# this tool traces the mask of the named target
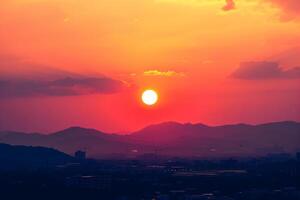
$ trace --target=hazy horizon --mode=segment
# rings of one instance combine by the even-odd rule
[[[54,134],[65,130],[77,128],[81,129],[90,130],[95,130],[106,134],[127,135],[138,132],[146,128],[154,126],[158,126],[162,125],[169,124],[188,125],[203,125],[212,128],[226,126],[234,126],[241,125],[256,126],[274,124],[291,122],[292,123],[300,123],[300,121],[289,120],[285,120],[283,121],[272,121],[254,124],[248,123],[238,123],[218,124],[209,124],[198,122],[194,123],[188,122],[166,121],[150,124],[148,124],[140,128],[132,130],[124,131],[113,132],[105,131],[101,129],[93,128],[94,127],[77,126],[75,125],[66,127],[49,132],[30,131],[18,130],[0,130],[0,132],[17,132],[29,134],[33,133],[36,134],[41,134],[45,135]]]

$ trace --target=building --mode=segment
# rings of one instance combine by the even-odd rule
[[[76,159],[81,160],[85,160],[86,158],[86,152],[82,151],[76,151],[74,155]]]
[[[300,152],[297,152],[296,156],[298,161],[300,161]]]

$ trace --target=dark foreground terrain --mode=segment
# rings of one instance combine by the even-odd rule
[[[53,150],[31,147],[24,156],[22,160],[17,162],[18,159],[8,159],[9,156],[5,156],[5,166],[0,160],[0,181],[1,199],[69,199],[104,200],[117,199],[128,200],[142,199],[149,200],[154,199],[167,200],[171,199],[178,200],[290,200],[300,200],[300,162],[295,155],[278,154],[262,158],[215,160],[201,160],[163,159],[150,155],[138,160],[93,160],[77,159],[58,153]],[[23,146],[13,151],[10,146],[1,147],[16,156],[16,152]],[[39,161],[32,164],[24,163],[28,156],[34,161],[37,157]],[[50,156],[52,162],[48,162]],[[30,154],[28,151],[36,152]]]

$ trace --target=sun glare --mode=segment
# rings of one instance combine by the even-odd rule
[[[142,99],[143,103],[150,106],[156,104],[158,100],[158,95],[156,91],[149,89],[150,90],[145,90],[142,95]]]

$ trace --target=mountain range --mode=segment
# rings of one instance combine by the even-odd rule
[[[260,156],[275,153],[294,153],[300,151],[300,122],[285,121],[256,125],[240,124],[217,126],[209,126],[202,124],[183,124],[175,122],[167,122],[148,126],[140,130],[127,135],[121,135],[106,133],[93,129],[89,129],[78,127],[72,127],[52,134],[28,133],[6,131],[0,132],[0,143],[16,145],[35,146],[39,146],[53,148],[71,155],[78,150],[82,150],[87,152],[88,157],[95,158],[112,158],[116,157],[121,158],[136,157],[146,154],[158,154],[166,156],[191,157],[223,157],[246,156]]]

